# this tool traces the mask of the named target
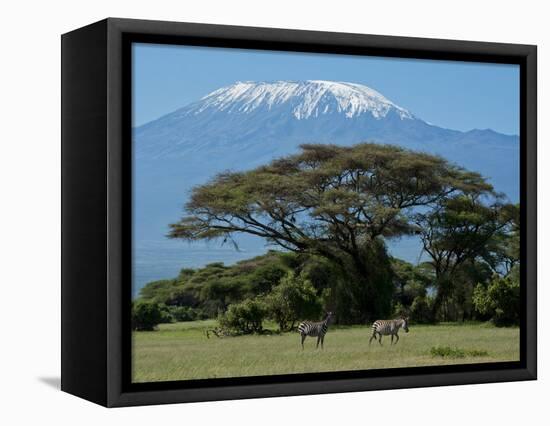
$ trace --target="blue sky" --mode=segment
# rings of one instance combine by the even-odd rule
[[[366,85],[378,91],[395,103],[409,110],[420,118],[438,126],[465,131],[476,128],[481,129],[489,128],[505,134],[519,134],[519,67],[515,65],[487,64],[449,61],[437,61],[304,53],[272,52],[249,50],[144,44],[135,44],[133,48],[134,72],[134,125],[138,126],[175,110],[202,97],[215,89],[238,81],[293,80],[326,80],[347,81]]]

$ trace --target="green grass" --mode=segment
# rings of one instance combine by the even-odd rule
[[[316,350],[314,338],[307,338],[302,352],[298,332],[290,333],[219,338],[212,336],[209,340],[204,336],[204,329],[215,327],[215,320],[160,325],[157,332],[133,332],[133,381],[138,382],[162,381],[278,374],[371,369],[418,366],[497,362],[519,360],[519,328],[498,328],[481,323],[426,325],[412,325],[408,334],[401,331],[399,344],[391,346],[389,336],[383,337],[383,347],[374,341],[369,347],[370,326],[331,327],[325,339],[325,349]]]

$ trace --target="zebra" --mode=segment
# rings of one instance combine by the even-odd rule
[[[302,349],[304,349],[304,342],[307,336],[317,337],[317,343],[316,348],[318,348],[320,342],[322,350],[323,348],[324,338],[326,334],[328,329],[329,323],[333,315],[332,312],[327,312],[324,320],[319,322],[304,321],[298,326],[298,330],[301,336],[301,341]]]
[[[398,332],[401,327],[407,333],[409,332],[408,323],[408,317],[400,317],[402,318],[391,320],[378,320],[373,323],[372,328],[372,335],[369,341],[369,346],[374,338],[375,340],[377,332],[379,336],[379,342],[382,346],[382,335],[391,335],[391,344],[393,344],[394,336],[397,338],[395,344],[397,344],[399,337]]]

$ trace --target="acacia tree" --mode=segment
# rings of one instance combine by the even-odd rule
[[[228,172],[220,174],[208,183],[194,188],[190,200],[185,207],[185,215],[179,222],[172,224],[169,236],[190,241],[221,238],[232,242],[235,234],[244,233],[264,238],[270,243],[291,251],[322,256],[337,265],[347,278],[345,286],[339,290],[346,301],[346,312],[338,312],[339,321],[360,321],[388,313],[392,294],[391,267],[385,248],[384,239],[397,237],[413,232],[415,227],[412,221],[416,210],[439,204],[441,200],[454,194],[465,194],[492,190],[480,175],[449,163],[440,157],[411,151],[395,146],[363,143],[350,147],[343,147],[332,145],[301,145],[301,152],[246,172]]]
[[[417,214],[415,219],[425,252],[429,255],[434,270],[437,293],[433,307],[434,313],[441,308],[444,320],[448,319],[447,301],[454,293],[459,303],[466,301],[460,280],[463,266],[469,264],[468,271],[474,271],[476,262],[480,262],[494,269],[498,268],[497,263],[502,261],[506,250],[502,244],[509,239],[510,224],[513,216],[513,206],[499,203],[491,190],[483,189],[465,194],[458,194],[441,200],[429,211]]]
[[[494,273],[501,275],[508,276],[520,262],[520,211],[519,204],[504,204],[500,209],[499,214],[497,219],[501,226],[498,233],[493,237],[489,243],[483,259]]]

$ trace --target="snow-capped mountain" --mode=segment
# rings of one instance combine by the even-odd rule
[[[297,151],[301,143],[328,143],[348,145],[366,141],[395,144],[408,148],[441,155],[449,160],[486,176],[498,191],[505,193],[513,202],[519,200],[519,137],[499,134],[489,129],[464,132],[442,128],[426,122],[369,87],[353,83],[311,80],[307,81],[240,82],[218,89],[198,100],[156,120],[134,129],[135,239],[140,240],[164,240],[168,224],[177,220],[192,187],[205,182],[221,171],[249,169]]]
[[[491,145],[515,147],[518,137],[502,135],[491,131],[475,130],[475,134],[445,129],[429,124],[369,87],[353,83],[312,80],[314,81],[239,82],[218,89],[199,100],[149,123],[135,129],[135,146],[137,158],[148,159],[163,159],[194,156],[205,157],[212,161],[219,156],[224,162],[233,152],[239,152],[238,159],[255,162],[278,155],[285,155],[295,150],[299,144],[310,142],[348,144],[366,140],[393,143],[444,155],[456,149],[462,150],[480,138],[484,140],[483,150]]]
[[[347,143],[380,134],[390,127],[409,127],[420,123],[427,125],[405,109],[395,104],[376,91],[366,86],[352,83],[323,81],[277,81],[273,82],[240,82],[218,89],[195,102],[136,129],[136,150],[138,157],[159,158],[187,156],[194,152],[220,153],[229,149],[249,147],[256,151],[265,150],[284,154],[301,143],[317,141],[322,142]]]
[[[384,118],[392,112],[402,119],[413,119],[412,114],[405,109],[396,105],[374,90],[366,86],[352,83],[312,80],[301,82],[287,81],[265,82],[238,82],[232,85],[218,89],[203,98],[197,103],[188,108],[181,109],[182,115],[199,114],[209,109],[224,111],[230,114],[251,113],[256,110],[264,110],[271,111],[281,107],[290,112],[298,120],[307,119],[321,115],[337,113],[349,118],[358,117],[364,114],[369,114],[378,119]]]

